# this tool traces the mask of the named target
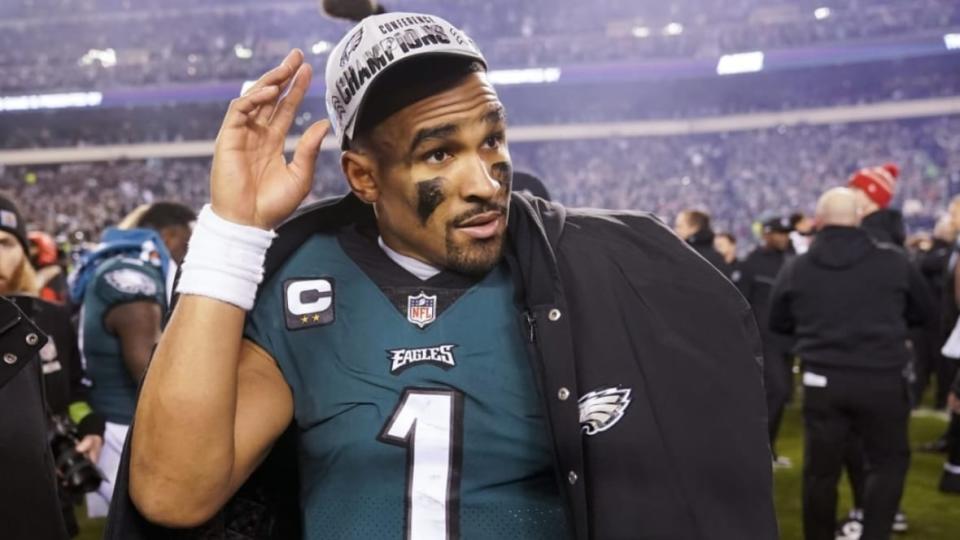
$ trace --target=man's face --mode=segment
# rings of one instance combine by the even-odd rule
[[[774,250],[781,251],[785,251],[790,244],[790,238],[788,233],[779,232],[764,233],[764,240],[767,247]]]
[[[12,282],[25,257],[23,247],[14,235],[6,231],[0,231],[0,293],[20,292],[8,290]]]
[[[726,236],[719,235],[714,238],[714,249],[721,254],[726,262],[731,263],[736,257],[736,244],[732,243]]]
[[[186,254],[189,240],[192,233],[192,227],[185,225],[170,225],[158,231],[172,257],[178,266],[181,264]]]
[[[677,235],[681,237],[682,239],[687,240],[697,232],[690,224],[685,212],[680,212],[675,219],[674,229]]]
[[[512,168],[505,135],[506,124],[503,105],[483,72],[467,75],[456,87],[412,104],[392,115],[374,129],[370,136],[372,150],[360,150],[370,155],[376,163],[372,173],[375,190],[360,196],[374,204],[381,236],[389,246],[401,253],[443,268],[471,275],[483,275],[500,261],[506,231]]]
[[[948,208],[948,212],[950,217],[951,224],[955,230],[960,230],[960,201],[956,201],[951,203]]]
[[[852,189],[857,199],[857,206],[861,217],[865,217],[879,210],[879,206],[861,189],[853,188]]]

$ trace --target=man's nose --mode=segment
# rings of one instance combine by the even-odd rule
[[[502,186],[501,182],[497,180],[491,175],[491,171],[489,165],[478,156],[469,164],[469,170],[465,171],[465,177],[462,189],[462,194],[464,199],[475,198],[490,200],[498,193]]]

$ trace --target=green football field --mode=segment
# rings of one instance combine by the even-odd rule
[[[943,455],[914,452],[902,506],[909,519],[910,531],[896,538],[919,540],[954,540],[960,538],[960,495],[944,495],[936,489],[944,461]],[[780,454],[790,458],[794,464],[793,468],[776,470],[774,476],[777,511],[783,540],[796,540],[802,538],[800,510],[801,506],[802,425],[799,407],[793,406],[787,409],[778,447]],[[911,424],[911,437],[913,445],[932,440],[941,434],[946,426],[945,414],[931,414],[928,409],[914,414]],[[100,539],[102,535],[103,520],[81,520],[82,533],[79,538],[86,540]],[[850,491],[844,480],[841,485],[841,499],[838,513],[844,513],[850,506]]]

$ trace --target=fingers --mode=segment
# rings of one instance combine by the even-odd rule
[[[309,88],[312,76],[312,67],[308,64],[303,64],[298,70],[290,84],[290,88],[285,97],[280,101],[270,122],[270,128],[272,133],[280,138],[284,138],[289,130],[298,109],[306,93]]]
[[[261,88],[271,85],[281,87],[290,79],[303,62],[304,58],[302,51],[299,49],[293,49],[276,68],[269,71],[260,77],[248,90],[245,95],[257,91]]]
[[[283,89],[290,83],[292,78],[304,61],[303,53],[298,49],[293,49],[281,63],[280,65],[262,76],[250,89],[254,91],[262,87],[273,85],[278,86],[281,90],[281,97]],[[274,108],[277,100],[273,100],[260,108],[255,115],[255,121],[262,125],[266,125],[269,121],[273,113]]]
[[[280,89],[276,86],[267,86],[248,93],[232,101],[223,122],[222,129],[228,128],[241,127],[245,125],[248,119],[259,107],[276,99],[279,95]]]
[[[312,184],[313,175],[318,154],[323,140],[330,128],[330,124],[329,120],[322,120],[315,123],[308,128],[301,137],[297,144],[292,160],[289,167],[296,176],[302,180],[306,180],[308,184]]]
[[[302,51],[294,49],[287,56],[280,65],[264,74],[241,96],[232,101],[221,128],[234,127],[239,127],[245,124],[251,115],[255,115],[259,109],[269,109],[264,118],[269,118],[276,101],[279,97],[283,86],[287,84],[302,64],[304,59]]]

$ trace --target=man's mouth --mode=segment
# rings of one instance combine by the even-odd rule
[[[474,216],[456,225],[456,229],[477,240],[484,240],[496,236],[503,222],[503,213],[499,211],[489,211]]]

